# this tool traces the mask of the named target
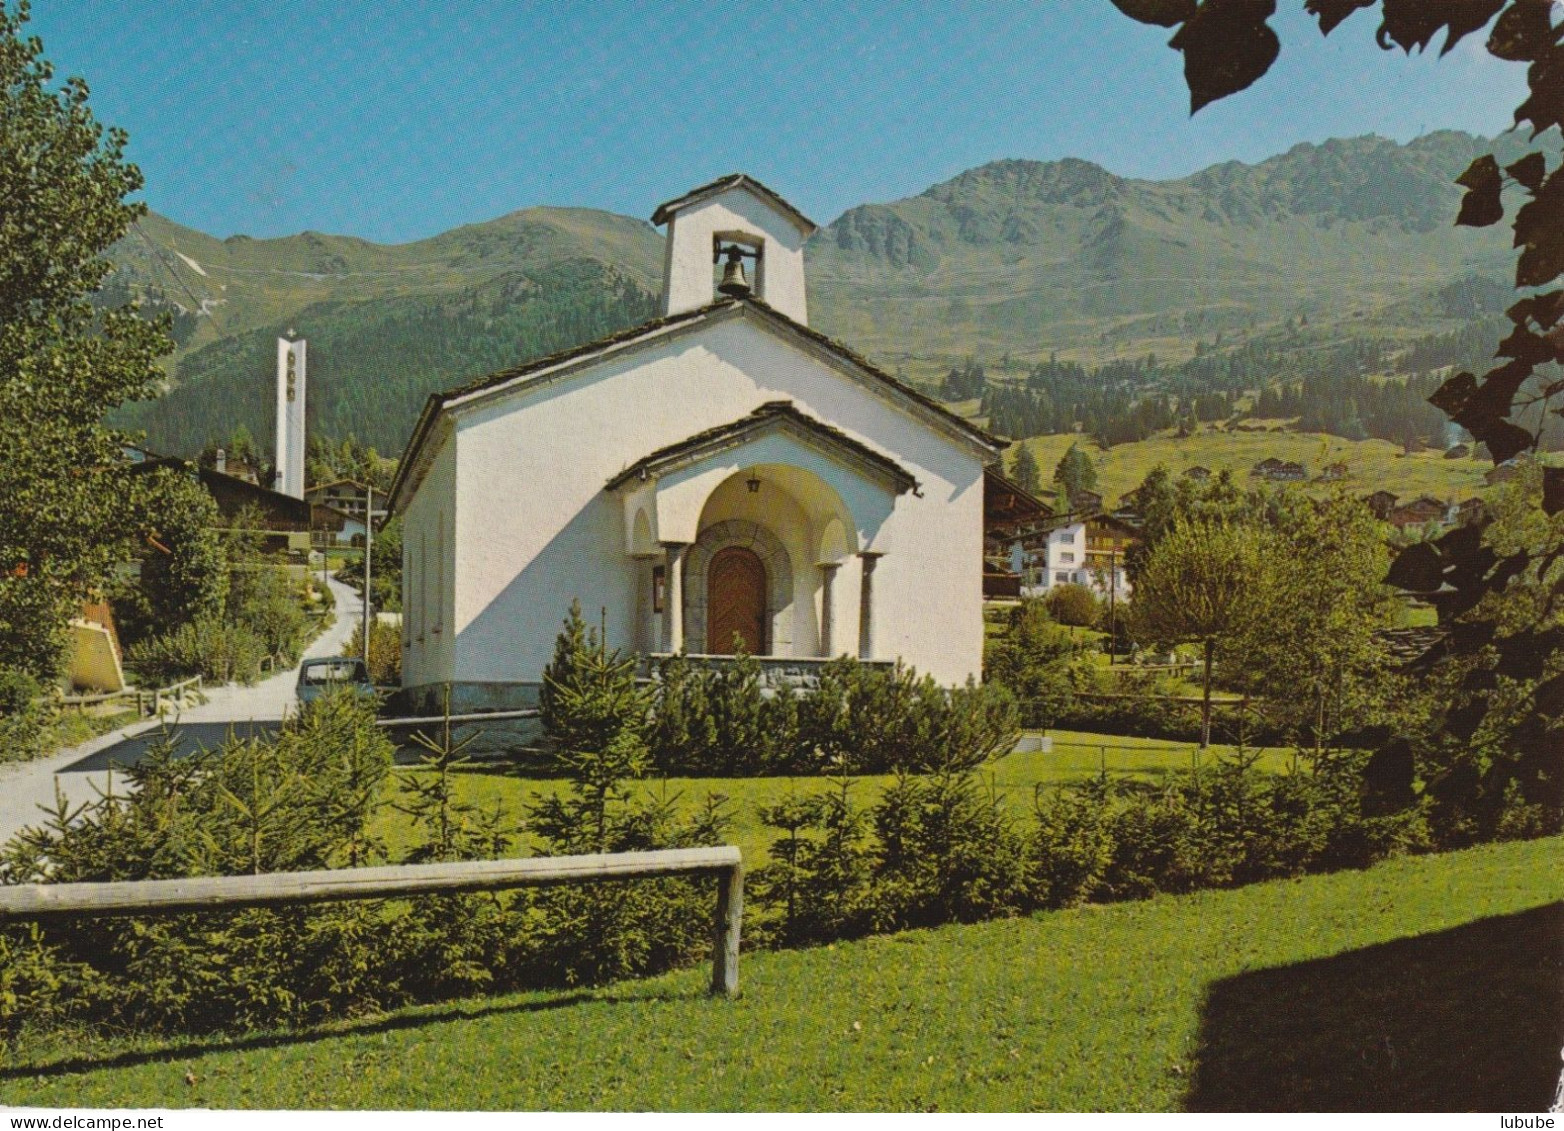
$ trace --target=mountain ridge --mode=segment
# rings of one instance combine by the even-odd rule
[[[806,247],[812,325],[925,386],[961,357],[1039,359],[1060,351],[1092,360],[1138,352],[1187,357],[1201,341],[1238,340],[1302,318],[1322,332],[1403,339],[1455,328],[1436,296],[1460,280],[1503,281],[1512,255],[1500,231],[1453,228],[1459,192],[1453,181],[1473,156],[1520,144],[1443,130],[1403,144],[1373,135],[1300,144],[1256,163],[1222,162],[1172,180],[1129,179],[1085,159],[1001,159],[963,171],[908,198],[855,205],[820,230]],[[260,344],[288,328],[318,339],[327,324],[339,349],[374,355],[392,373],[312,348],[312,387],[322,392],[323,419],[343,427],[331,390],[363,409],[383,390],[395,410],[363,431],[395,449],[409,424],[405,406],[437,387],[478,375],[461,367],[499,358],[497,368],[525,360],[523,349],[568,346],[571,332],[613,332],[655,307],[662,272],[663,238],[646,220],[585,208],[536,206],[399,245],[310,231],[262,240],[238,234],[221,240],[153,213],[110,254],[118,267],[107,290],[174,312],[179,349],[171,361],[168,397],[127,411],[126,419],[172,450],[190,450],[206,440],[228,391],[253,433],[266,434],[265,401],[243,386],[269,387],[271,360]],[[415,326],[454,353],[449,365],[409,337]],[[475,342],[451,340],[440,318],[456,319]]]

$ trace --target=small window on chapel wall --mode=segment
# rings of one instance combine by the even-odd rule
[[[665,610],[666,592],[666,566],[654,566],[652,573],[652,612],[661,613]]]

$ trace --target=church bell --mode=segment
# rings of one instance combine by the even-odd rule
[[[751,289],[746,277],[742,262],[743,251],[739,248],[735,246],[727,248],[727,261],[724,267],[722,279],[717,289],[722,294],[734,297],[741,297],[749,294]]]

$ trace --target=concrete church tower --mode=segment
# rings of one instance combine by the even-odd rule
[[[737,249],[747,276],[749,293],[797,323],[807,325],[803,245],[817,227],[776,193],[744,174],[732,174],[659,206],[652,218],[654,224],[667,226],[664,299],[665,316],[697,309],[718,298],[716,279],[723,259]]]
[[[302,500],[305,487],[305,471],[306,341],[278,338],[277,343],[276,477],[275,490]]]

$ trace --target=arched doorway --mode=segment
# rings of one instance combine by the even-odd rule
[[[735,634],[741,640],[746,651],[752,655],[766,655],[767,583],[765,566],[755,551],[743,546],[728,546],[713,556],[707,571],[707,630],[706,651],[711,654],[725,655],[733,653]]]

